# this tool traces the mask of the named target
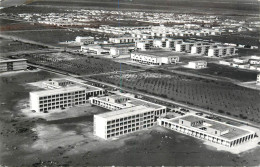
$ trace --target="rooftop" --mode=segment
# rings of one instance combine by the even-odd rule
[[[0,63],[4,63],[13,62],[23,61],[27,61],[27,59],[1,59],[0,57]]]
[[[153,111],[153,108],[149,108],[144,106],[134,106],[136,107],[132,107],[119,110],[108,112],[96,115],[97,116],[110,120],[114,119],[121,118],[128,116],[139,114],[151,111]]]
[[[251,131],[244,129],[242,129],[242,128],[227,124],[217,121],[205,118],[200,116],[190,115],[180,117],[171,119],[168,121],[175,123],[179,123],[179,119],[183,119],[189,121],[197,121],[202,120],[206,123],[211,125],[209,126],[205,126],[206,128],[209,127],[218,130],[222,131],[229,130],[229,132],[225,134],[220,136],[221,137],[226,138],[224,139],[232,140],[239,137],[244,136],[244,135],[252,133]],[[200,125],[202,126],[195,127],[191,127],[189,128],[194,128],[198,130],[200,130],[199,128],[203,127],[205,125]],[[204,133],[206,132],[205,130]]]
[[[158,57],[163,57],[176,56],[175,53],[174,53],[170,51],[155,50],[150,50],[152,51],[148,50],[150,51],[144,51],[134,52],[134,53],[146,55]]]
[[[51,89],[38,91],[30,92],[31,93],[32,93],[39,96],[47,96],[55,94],[68,93],[66,92],[81,91],[86,90],[86,88],[79,86],[72,86],[70,87],[66,87],[55,89]]]

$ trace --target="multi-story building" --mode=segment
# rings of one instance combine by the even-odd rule
[[[121,95],[115,95],[111,96],[98,98],[90,98],[91,104],[103,107],[114,111],[101,114],[94,115],[94,134],[104,139],[108,139],[121,136],[127,134],[141,130],[146,129],[155,125],[157,119],[162,115],[166,113],[166,107],[156,104],[142,100],[133,98],[134,97],[129,97]]]
[[[135,98],[125,95],[110,95],[112,96],[100,97],[93,97],[89,98],[90,102],[92,105],[96,105],[107,109],[110,110],[118,110],[126,108],[128,108],[141,105],[154,108],[155,110],[155,115],[158,116],[162,114],[166,113],[166,107],[161,105],[150,102]]]
[[[159,55],[155,52],[134,52],[136,53],[131,53],[130,57],[133,61],[145,64],[159,65],[168,64],[174,64],[180,61],[178,56],[166,56],[168,55],[163,56],[163,54],[161,55]]]
[[[153,46],[157,48],[165,48],[166,46],[166,40],[160,39],[154,39]]]
[[[135,44],[136,49],[139,50],[143,51],[150,50],[152,45],[151,46],[151,42],[147,40],[139,40],[141,41],[136,41]]]
[[[26,70],[27,68],[27,60],[25,59],[0,59],[0,72],[13,71],[22,70]]]
[[[134,106],[136,107],[127,108],[110,112],[105,113],[96,115],[94,115],[94,133],[95,135],[104,139],[108,139],[121,136],[127,134],[145,129],[146,129],[153,126],[156,122],[154,118],[154,109],[152,108],[147,107],[143,106]]]
[[[191,51],[191,49],[194,44],[195,43],[183,42],[185,43],[177,44],[176,45],[176,49],[174,49],[178,52],[186,52],[190,53]]]
[[[228,147],[233,147],[245,142],[249,141],[256,137],[256,133],[250,130],[244,129],[243,128],[224,123],[210,119],[195,115],[186,115],[179,117],[170,119],[160,118],[157,121],[159,125],[168,129],[170,129],[190,136],[222,145]]]
[[[208,56],[211,57],[220,57],[231,56],[236,54],[236,48],[232,46],[216,46],[209,48],[208,52]]]
[[[88,36],[89,37],[85,37],[77,36],[75,40],[76,42],[82,44],[87,44],[85,45],[90,44],[94,44],[94,37]]]
[[[191,50],[191,54],[195,54],[208,55],[208,51],[211,46],[212,45],[195,45],[193,46],[192,46]]]
[[[166,41],[166,48],[172,48],[174,51],[176,49],[176,45],[179,44],[180,44],[184,41],[181,39],[169,39],[167,40]]]
[[[258,84],[259,86],[260,82],[260,74],[257,75],[256,84]]]
[[[109,38],[109,42],[114,43],[134,43],[135,42],[135,38],[133,37],[119,37],[115,38]]]
[[[110,50],[110,55],[115,56],[124,55],[129,54],[129,48],[125,47],[111,47]]]
[[[68,85],[64,86],[52,87],[52,89],[30,92],[30,106],[31,110],[33,110],[37,112],[44,112],[53,110],[57,109],[61,109],[74,106],[83,105],[87,103],[89,98],[90,97],[102,95],[105,93],[102,89],[94,87],[89,85],[82,87],[84,86],[74,85],[74,84],[72,86],[68,86]]]
[[[189,68],[198,69],[206,68],[207,66],[207,62],[205,61],[200,60],[202,61],[193,61],[189,62],[188,66]]]

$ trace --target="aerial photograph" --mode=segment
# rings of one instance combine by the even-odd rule
[[[59,167],[106,166],[254,166],[260,166],[260,0],[0,0],[0,167]]]

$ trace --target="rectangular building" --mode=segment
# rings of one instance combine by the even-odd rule
[[[153,108],[155,109],[155,115],[158,116],[166,113],[166,107],[161,105],[157,104],[147,101],[135,98],[125,95],[110,95],[112,96],[100,97],[93,97],[89,98],[90,103],[93,105],[99,106],[105,108],[109,110],[118,110],[126,108],[128,108],[141,105]]]
[[[158,124],[163,127],[197,138],[219,144],[228,147],[233,147],[245,142],[252,140],[256,135],[256,133],[252,131],[231,125],[227,124],[217,121],[194,115],[186,115],[180,117],[169,119],[159,118],[158,120]]]
[[[150,41],[146,40],[139,40],[141,41],[136,41],[135,44],[136,50],[147,51],[145,50],[150,50],[152,45]]]
[[[119,37],[115,38],[109,38],[109,42],[112,43],[134,43],[135,42],[135,38],[133,37]]]
[[[260,74],[257,75],[256,84],[258,84],[259,86],[260,82]]]
[[[212,45],[195,45],[193,46],[192,46],[191,50],[191,54],[195,54],[208,55],[208,51],[211,46]]]
[[[154,114],[155,112],[153,108],[150,108],[145,106],[139,105],[141,106],[137,106],[104,113],[95,115],[94,116],[94,134],[99,137],[104,139],[108,139],[121,136],[127,134],[142,130],[154,126],[156,122]]]
[[[82,44],[87,44],[85,45],[90,44],[94,44],[94,37],[88,36],[89,37],[85,37],[77,36],[75,40],[76,42]]]
[[[208,56],[211,57],[220,57],[231,56],[236,54],[236,48],[231,46],[217,46],[209,48],[208,52]]]
[[[117,56],[129,54],[129,48],[127,47],[111,47],[110,50],[110,55],[115,56]]]
[[[198,69],[206,68],[207,66],[207,62],[205,61],[200,60],[202,61],[193,61],[189,62],[188,66],[189,68]]]
[[[14,71],[21,70],[26,70],[27,68],[27,60],[25,59],[0,59],[0,72]]]
[[[176,51],[179,52],[186,52],[190,53],[191,51],[191,49],[194,44],[195,43],[191,43],[183,42],[185,43],[177,44],[176,47]]]
[[[30,92],[30,106],[31,110],[33,110],[37,112],[43,112],[70,107],[86,104],[88,101],[89,97],[97,96],[99,95],[103,95],[104,93],[102,89],[91,86],[86,87],[80,86],[76,86],[72,85],[74,86],[68,86],[55,89],[44,90],[38,91]]]
[[[130,57],[133,61],[145,64],[159,65],[168,64],[174,64],[180,61],[178,56],[170,56],[169,53],[172,54],[171,52],[159,52],[161,53],[155,52],[134,52],[136,53],[131,53]]]

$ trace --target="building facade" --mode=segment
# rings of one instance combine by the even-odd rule
[[[134,106],[136,107],[127,108],[102,114],[94,115],[94,135],[104,139],[108,139],[121,136],[124,135],[138,131],[149,128],[155,125],[156,123],[154,116],[154,112],[155,112],[153,108],[151,108],[143,106]]]
[[[152,55],[151,54],[141,53],[135,52],[137,53],[131,53],[130,57],[132,60],[133,61],[145,64],[157,65],[170,64],[174,64],[178,62],[179,62],[179,57],[177,56],[166,56],[164,57]]]
[[[257,75],[256,84],[260,85],[260,74]]]
[[[206,68],[207,66],[207,62],[205,61],[192,61],[190,62],[189,62],[188,66],[189,68],[198,69]]]
[[[94,44],[94,37],[88,36],[89,37],[85,37],[77,36],[75,40],[76,42],[82,44],[87,44],[85,45],[90,44]]]
[[[135,42],[135,38],[133,37],[119,37],[115,38],[109,38],[109,42],[112,43],[134,43]]]
[[[14,71],[21,70],[26,70],[27,68],[27,60],[25,59],[11,59],[3,60],[5,59],[0,59],[0,72]]]
[[[208,52],[208,56],[211,57],[220,57],[231,56],[236,54],[236,48],[231,46],[218,46],[210,48],[209,48]]]
[[[233,147],[245,142],[249,141],[255,138],[256,134],[255,132],[237,127],[232,125],[227,124],[209,119],[203,117],[192,115],[188,115],[184,116],[171,119],[167,119],[161,118],[158,119],[158,124],[161,126],[178,132],[187,135],[200,139],[205,140],[222,145],[228,147]]]
[[[56,89],[45,90],[39,91],[30,92],[30,109],[35,111],[38,112],[44,112],[53,110],[57,109],[61,109],[74,106],[83,105],[87,103],[89,98],[90,97],[102,95],[104,94],[103,90],[99,88],[95,89],[89,89],[85,87],[77,86],[71,86],[67,87],[64,87]]]

